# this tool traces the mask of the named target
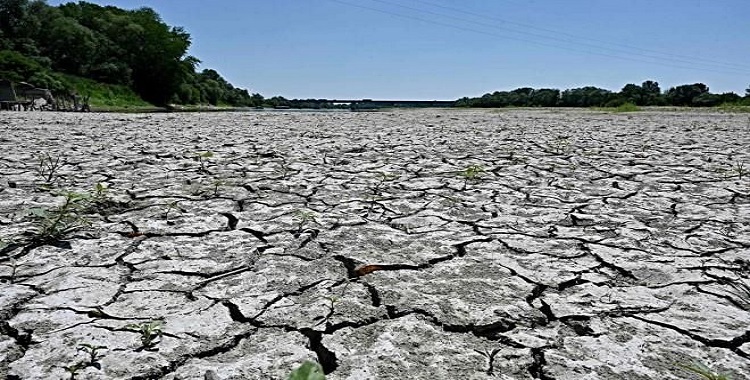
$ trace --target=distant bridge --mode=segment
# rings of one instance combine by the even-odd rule
[[[384,100],[362,99],[350,100],[352,99],[332,99],[325,102],[343,104],[350,104],[350,108],[355,109],[372,109],[392,107],[454,107],[455,101],[422,100]]]

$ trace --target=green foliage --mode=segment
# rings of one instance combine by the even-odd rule
[[[723,103],[717,107],[718,109],[725,112],[736,113],[750,113],[750,102],[748,102],[748,105],[744,105],[744,99],[736,103]]]
[[[689,365],[677,364],[677,366],[688,371],[700,376],[701,379],[706,380],[731,380],[727,375],[719,374],[715,373],[709,368],[704,365],[697,363]]]
[[[679,106],[690,106],[694,105],[694,100],[703,94],[709,93],[709,89],[704,83],[696,83],[694,84],[677,86],[669,89],[666,94],[666,97],[670,105]]]
[[[15,81],[21,81],[31,77],[35,74],[44,70],[44,68],[37,62],[15,51],[3,50],[0,53],[0,78],[3,78]]]
[[[52,209],[34,208],[30,210],[34,225],[33,236],[34,240],[43,243],[57,241],[69,234],[91,224],[82,214],[89,205],[90,196],[86,194],[71,192],[62,192],[64,199],[62,204]]]
[[[206,172],[205,165],[208,161],[208,159],[214,157],[214,153],[210,151],[206,151],[204,152],[197,152],[194,157],[198,160],[200,165],[199,172],[202,172],[200,173]]]
[[[296,369],[289,375],[288,380],[325,380],[325,376],[321,367],[316,363],[309,361],[305,361],[301,366]]]
[[[62,368],[70,375],[69,379],[71,380],[75,380],[77,375],[79,371],[86,368],[87,366],[83,363],[76,363],[69,366],[64,366],[60,367]]]
[[[640,108],[636,105],[632,103],[628,102],[617,107],[614,111],[615,112],[635,112],[640,111]]]
[[[246,106],[259,102],[245,90],[235,88],[213,70],[196,71],[199,60],[187,54],[192,39],[184,29],[167,25],[155,11],[146,7],[133,10],[128,10],[85,2],[71,2],[57,6],[51,6],[42,1],[4,0],[0,3],[0,77],[16,81],[24,81],[56,91],[69,91],[75,88],[84,95],[89,92],[60,80],[60,74],[83,78],[115,87],[88,85],[94,106],[119,107],[129,103],[116,93],[125,93],[123,87],[138,95],[134,102],[141,103],[141,98],[153,104],[165,105],[173,101],[180,103],[204,103]],[[114,93],[107,97],[107,89]]]
[[[145,322],[138,324],[129,324],[125,326],[125,328],[133,331],[139,332],[141,335],[142,348],[147,349],[152,349],[160,342],[163,333],[162,329],[163,321],[154,320],[149,322]]]
[[[88,355],[86,365],[88,366],[92,366],[98,369],[101,369],[98,361],[101,356],[100,351],[108,348],[109,347],[97,345],[85,343],[80,343],[77,348],[77,351],[86,353]]]
[[[626,103],[619,104],[615,106],[610,105],[613,103],[608,103],[606,107],[600,109],[603,111],[618,113],[631,112],[637,112],[641,110],[639,106],[629,102],[624,102]]]
[[[479,179],[481,175],[485,172],[484,168],[480,165],[471,165],[459,173],[467,181],[475,180]]]
[[[563,90],[547,89],[520,88],[510,91],[498,91],[486,94],[477,98],[461,98],[456,101],[456,106],[461,107],[554,107],[558,106],[569,107],[605,107],[614,112],[631,112],[637,110],[632,106],[661,106],[668,105],[677,106],[710,107],[725,103],[735,105],[750,105],[750,92],[743,98],[734,93],[711,94],[706,84],[698,83],[670,88],[666,93],[662,94],[659,84],[655,81],[647,80],[640,85],[634,84],[627,84],[618,92],[612,92],[608,90],[592,86]]]
[[[181,212],[185,211],[183,210],[179,207],[178,201],[174,201],[167,204],[165,210],[164,215],[164,219],[168,222],[166,223],[170,223],[170,219],[169,215],[172,210],[175,210]]]
[[[140,108],[151,107],[151,105],[142,99],[130,87],[123,85],[102,83],[91,79],[69,75],[61,75],[68,87],[79,94],[83,94],[90,97],[89,102],[91,106],[100,109],[115,109]],[[42,86],[36,82],[31,82],[38,86]]]
[[[63,75],[48,71],[39,71],[30,76],[27,81],[40,88],[45,88],[50,90],[55,93],[65,92],[74,87],[74,85]]]
[[[106,197],[108,190],[109,190],[107,186],[101,183],[97,183],[94,187],[94,191],[95,191],[94,195],[95,199],[103,199]]]
[[[564,154],[569,152],[570,148],[570,142],[567,136],[557,136],[551,143],[550,145],[553,150],[555,154]]]
[[[604,89],[591,86],[585,87],[566,90],[561,93],[560,105],[568,107],[590,107],[601,106],[611,99],[612,95],[611,91]]]
[[[298,210],[294,212],[298,230],[300,231],[307,225],[311,223],[316,223],[316,215],[314,212],[302,210]]]

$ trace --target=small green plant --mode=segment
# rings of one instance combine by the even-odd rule
[[[295,220],[297,224],[297,233],[301,233],[306,226],[311,223],[316,223],[316,214],[312,212],[303,210],[296,210],[295,213]]]
[[[91,207],[91,211],[100,213],[104,214],[108,208],[115,207],[117,206],[117,203],[112,200],[109,195],[110,188],[104,184],[100,183],[96,183],[90,193],[90,197],[89,202]]]
[[[464,179],[464,186],[466,186],[469,181],[473,181],[477,180],[485,173],[485,169],[480,165],[471,165],[467,167],[467,168],[460,172],[460,174]]]
[[[381,173],[378,173],[378,181],[374,187],[372,188],[373,194],[380,195],[381,193],[381,189],[384,185],[386,182],[390,182],[396,180],[399,176],[396,174],[387,173],[383,172],[379,172]]]
[[[93,196],[94,200],[102,200],[102,201],[106,200],[107,194],[109,190],[109,188],[105,185],[101,183],[97,183],[94,187],[94,194]]]
[[[713,168],[713,171],[718,174],[721,178],[723,180],[728,180],[731,174],[732,168],[725,166],[718,166]]]
[[[36,156],[38,163],[36,170],[37,174],[48,184],[51,184],[56,177],[60,168],[65,165],[65,162],[61,162],[61,157],[57,157],[53,158],[49,153],[41,153]]]
[[[151,321],[138,324],[130,324],[125,326],[126,329],[138,332],[141,334],[140,340],[142,344],[141,348],[148,350],[153,349],[161,340],[163,333],[162,329],[163,325],[163,321],[153,320]]]
[[[202,172],[206,172],[205,166],[208,162],[208,159],[214,157],[214,153],[210,151],[207,151],[203,152],[199,152],[195,154],[196,159],[199,161],[200,167],[199,172],[204,173]]]
[[[213,196],[218,198],[220,186],[221,187],[227,184],[226,181],[220,180],[215,180],[212,184],[213,192]]]
[[[68,366],[64,366],[60,367],[62,368],[70,375],[69,379],[71,380],[75,380],[77,375],[79,371],[87,367],[84,363],[78,363]]]
[[[335,309],[334,307],[336,303],[338,303],[340,301],[339,297],[335,296],[327,296],[323,298],[329,302],[326,305],[331,313],[333,313]]]
[[[563,154],[569,151],[570,147],[570,143],[567,136],[558,136],[553,140],[552,144],[551,144],[555,154]]]
[[[734,167],[734,171],[738,174],[739,180],[742,180],[743,175],[747,174],[748,172],[745,168],[743,162],[737,162]]]
[[[48,242],[60,240],[65,236],[86,226],[90,225],[90,221],[81,215],[88,206],[90,196],[87,194],[72,192],[62,192],[64,200],[62,204],[52,209],[34,208],[30,210],[32,216],[34,220],[35,225],[33,233],[36,241],[43,242]]]
[[[183,212],[182,208],[179,207],[178,201],[172,201],[165,206],[164,219],[168,222],[166,223],[170,223],[170,213],[174,210],[181,212]]]
[[[708,380],[731,380],[727,375],[719,374],[715,373],[709,368],[702,364],[695,363],[690,365],[677,364],[677,366],[688,371],[700,376],[701,379]]]
[[[85,343],[81,343],[83,344],[79,344],[77,349],[79,352],[83,352],[88,355],[87,360],[84,364],[87,366],[91,366],[101,370],[101,366],[98,360],[101,356],[100,351],[108,348],[105,346],[101,346]]]
[[[288,380],[325,380],[325,376],[323,370],[319,364],[309,361],[305,361],[301,366],[296,369],[289,375]]]

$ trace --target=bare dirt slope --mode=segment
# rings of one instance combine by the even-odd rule
[[[369,113],[237,113],[129,115],[107,114],[1,113],[0,129],[0,378],[21,379],[77,379],[281,379],[305,360],[319,361],[331,379],[685,379],[696,378],[678,366],[701,363],[736,380],[750,377],[750,287],[750,209],[750,121],[746,115],[647,112],[624,114],[550,110],[510,111],[425,110]]]

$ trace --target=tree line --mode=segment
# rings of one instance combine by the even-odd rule
[[[725,104],[750,105],[750,86],[747,90],[744,97],[732,92],[717,94],[711,93],[706,85],[702,83],[689,84],[672,87],[665,91],[661,90],[658,82],[647,80],[640,85],[634,84],[627,84],[618,92],[592,86],[564,90],[544,88],[538,89],[526,87],[508,91],[498,91],[473,98],[465,97],[457,100],[456,105],[460,107],[616,107],[628,103],[640,106],[678,106],[709,107]]]
[[[98,82],[129,87],[144,100],[156,105],[177,104],[223,104],[235,106],[257,106],[263,103],[263,97],[233,86],[214,70],[195,71],[201,61],[186,53],[191,44],[190,34],[182,28],[167,25],[155,11],[149,8],[129,10],[83,2],[50,6],[42,0],[0,0],[0,77],[14,81],[24,81],[57,91],[71,90],[71,76],[91,79]]]

